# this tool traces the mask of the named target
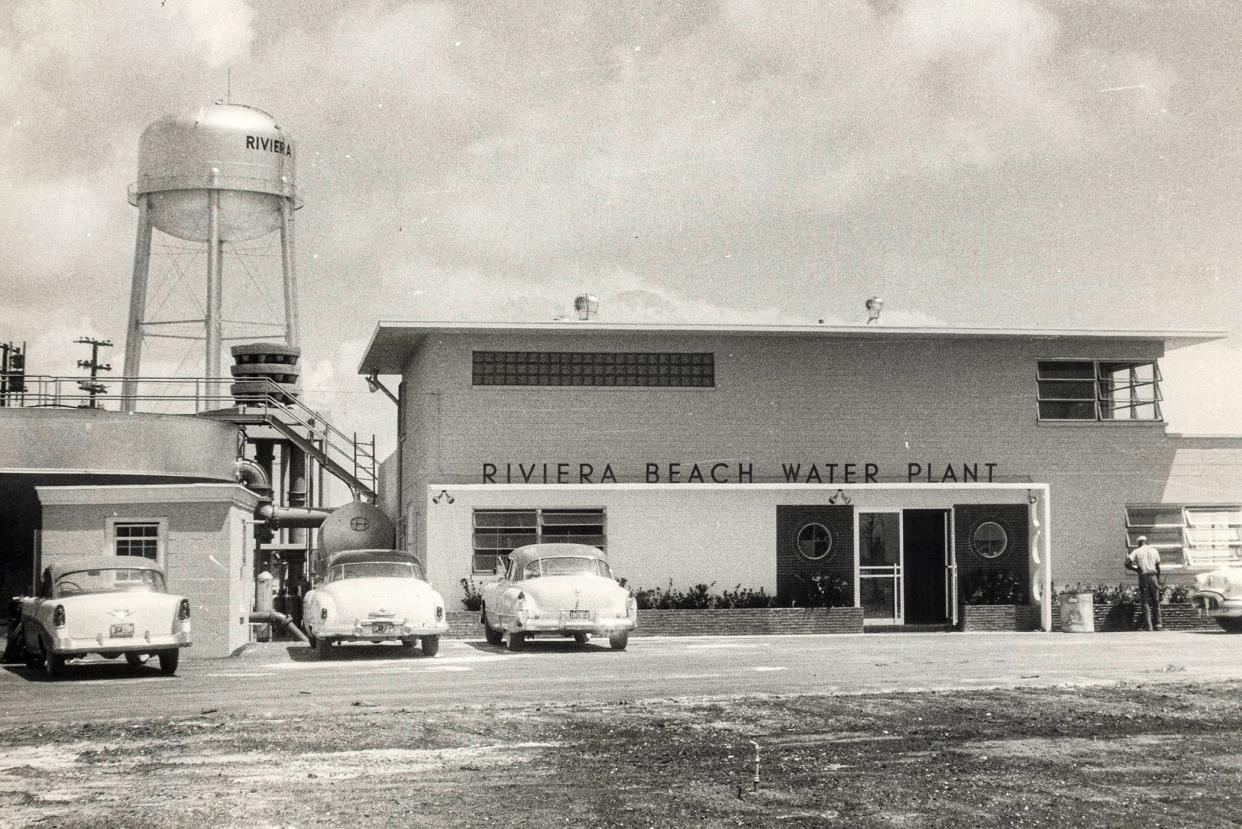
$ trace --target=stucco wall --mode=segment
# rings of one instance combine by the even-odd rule
[[[195,641],[189,655],[200,657],[222,657],[249,641],[250,629],[247,617],[253,604],[253,552],[247,524],[257,503],[256,496],[238,485],[222,484],[146,486],[39,487],[38,494],[43,506],[42,567],[69,559],[112,554],[107,529],[108,519],[167,519],[167,534],[162,561],[170,591],[190,598]]]
[[[1242,503],[1242,440],[1219,440],[1206,445],[1169,438],[1161,423],[1039,423],[1036,413],[1036,361],[1047,358],[1146,359],[1162,356],[1161,342],[1062,338],[846,338],[663,333],[623,335],[585,331],[555,335],[514,333],[429,334],[412,353],[405,370],[402,499],[415,549],[429,549],[427,487],[481,482],[484,464],[553,464],[591,464],[596,473],[609,463],[619,481],[642,481],[646,463],[704,463],[750,464],[754,482],[782,480],[782,463],[840,463],[877,464],[879,481],[907,481],[908,464],[934,465],[938,481],[946,464],[994,464],[996,480],[1050,483],[1053,503],[1052,533],[1058,582],[1123,580],[1124,505],[1192,500],[1213,503]],[[471,351],[475,350],[708,351],[715,353],[715,389],[492,388],[471,386]],[[773,518],[741,514],[727,515],[721,533],[733,539]],[[722,563],[718,582],[729,582],[737,566]],[[654,528],[667,528],[665,518],[648,517]]]
[[[598,486],[495,486],[463,485],[449,488],[454,503],[429,501],[439,490],[429,491],[426,507],[428,579],[444,596],[448,607],[458,609],[463,595],[460,579],[473,577],[477,584],[488,576],[472,575],[471,522],[473,509],[537,507],[607,507],[608,554],[614,573],[636,588],[667,587],[670,578],[677,587],[715,583],[715,593],[740,585],[776,594],[776,533],[777,505],[826,504],[835,491],[815,487],[670,485],[653,487],[625,484]],[[1026,505],[1026,488],[966,487],[954,489],[872,488],[851,489],[855,511],[907,508],[949,508],[956,504],[1006,503]]]

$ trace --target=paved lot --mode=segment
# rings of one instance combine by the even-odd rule
[[[237,658],[184,660],[176,677],[164,677],[154,667],[132,671],[122,662],[97,659],[70,666],[68,679],[51,682],[40,672],[13,665],[0,669],[0,724],[99,720],[150,715],[195,715],[209,709],[225,713],[309,713],[361,707],[397,707],[425,710],[475,703],[606,701],[759,694],[858,693],[920,689],[1084,685],[1124,681],[1144,683],[1242,679],[1242,635],[1167,632],[1077,635],[1057,634],[889,634],[804,636],[641,638],[622,653],[594,643],[582,649],[562,640],[534,641],[518,655],[477,641],[446,641],[435,659],[391,646],[342,647],[338,659],[321,662],[303,644],[260,644]]]

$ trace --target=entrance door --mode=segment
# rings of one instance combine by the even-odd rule
[[[887,511],[860,512],[858,516],[859,584],[859,602],[863,609],[864,623],[869,625],[902,624],[904,617],[903,567],[902,552],[902,523],[900,510]]]
[[[938,624],[950,619],[950,608],[946,601],[948,537],[948,510],[906,510],[902,513],[904,564],[904,600],[905,604],[904,623],[909,624]]]

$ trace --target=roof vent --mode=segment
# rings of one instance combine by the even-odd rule
[[[584,293],[576,296],[574,300],[574,308],[579,320],[584,321],[588,321],[598,314],[599,301],[597,296],[589,293]]]
[[[883,300],[878,297],[871,297],[866,300],[865,305],[868,315],[867,323],[878,322],[883,308]]]

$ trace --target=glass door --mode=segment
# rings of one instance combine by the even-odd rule
[[[900,624],[904,623],[902,532],[902,524],[900,510],[880,512],[860,512],[858,518],[859,584],[859,600],[864,613],[864,624]]]

